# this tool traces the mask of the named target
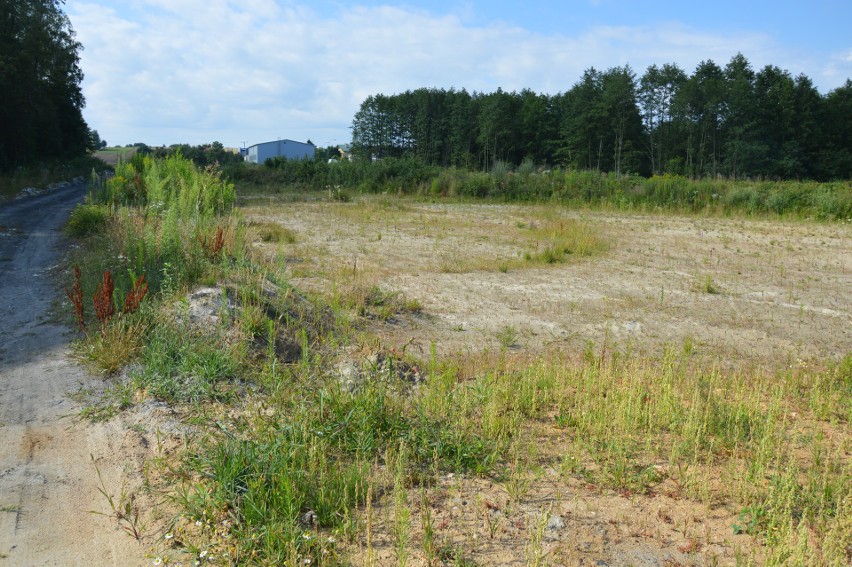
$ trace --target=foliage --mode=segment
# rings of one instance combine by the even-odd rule
[[[223,166],[230,164],[237,164],[243,161],[243,156],[239,153],[226,149],[218,140],[208,144],[193,146],[186,144],[174,144],[167,147],[152,148],[140,143],[140,153],[157,158],[165,158],[179,154],[200,167],[210,166],[216,164]]]
[[[852,178],[851,112],[852,81],[823,96],[806,75],[795,77],[771,64],[756,72],[742,54],[735,55],[724,69],[710,60],[701,62],[689,76],[675,64],[651,65],[639,79],[628,66],[603,70],[587,69],[578,82],[562,94],[542,95],[530,91],[481,93],[423,88],[394,95],[375,94],[365,98],[353,119],[353,156],[364,161],[409,157],[433,165],[490,171],[500,160],[516,167],[526,158],[540,164],[615,173],[676,174],[697,178],[708,177],[835,180]]]
[[[246,164],[227,169],[227,175],[248,192],[262,186],[277,192],[286,188],[328,190],[331,196],[348,195],[347,190],[374,193],[386,192],[448,197],[496,198],[501,200],[527,202],[554,202],[576,205],[646,210],[663,209],[716,214],[789,215],[827,220],[844,220],[852,218],[852,181],[819,182],[807,181],[740,181],[722,178],[693,179],[675,174],[656,175],[646,178],[638,175],[609,173],[603,171],[537,168],[526,162],[515,171],[506,171],[502,166],[489,172],[477,172],[462,168],[443,168],[427,165],[415,158],[387,158],[374,162],[363,161],[332,163],[281,160],[262,167]]]
[[[110,207],[104,205],[88,204],[80,204],[73,209],[65,228],[68,235],[77,238],[81,238],[102,232],[112,217],[112,212]]]
[[[209,166],[202,171],[197,170],[191,161],[178,154],[159,160],[137,153],[128,161],[120,163],[116,168],[114,177],[108,178],[101,189],[90,194],[93,201],[113,205],[128,205],[142,208],[148,214],[159,214],[167,218],[193,219],[202,222],[231,211],[236,199],[233,185],[222,179],[220,170],[215,166]]]
[[[108,165],[99,159],[88,155],[67,159],[43,160],[32,163],[26,166],[18,167],[11,171],[4,172],[0,168],[0,200],[13,197],[26,187],[46,188],[52,182],[71,180],[78,177],[87,178],[92,171],[101,172],[109,169]]]
[[[79,53],[82,47],[76,39],[67,16],[61,10],[62,1],[4,0],[0,4],[0,112],[0,171],[9,171],[18,167],[59,158],[68,158],[83,155],[89,148],[91,140],[89,129],[82,116],[84,101],[81,89],[83,74],[79,66]]]

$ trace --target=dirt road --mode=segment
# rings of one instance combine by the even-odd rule
[[[85,187],[79,184],[64,189],[0,205],[0,566],[85,565],[139,565],[147,563],[143,546],[123,532],[115,517],[88,512],[111,512],[107,501],[100,493],[95,461],[109,493],[118,493],[123,479],[139,470],[141,454],[138,435],[131,435],[119,421],[91,424],[74,419],[81,406],[68,395],[83,390],[97,390],[102,383],[69,360],[68,345],[73,333],[50,313],[59,295],[51,274],[60,260],[61,226],[73,206],[83,198]]]

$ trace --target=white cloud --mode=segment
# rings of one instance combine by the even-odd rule
[[[66,9],[85,49],[82,55],[87,120],[108,142],[199,143],[217,139],[230,146],[284,137],[321,143],[348,141],[351,120],[362,100],[372,93],[390,94],[421,87],[452,87],[483,91],[524,89],[552,93],[568,90],[589,66],[603,68],[630,63],[639,75],[650,63],[676,62],[690,72],[699,61],[710,58],[723,66],[737,50],[743,52],[757,68],[770,62],[784,67],[783,53],[765,35],[748,33],[724,34],[705,32],[672,22],[652,27],[597,27],[574,34],[545,35],[507,24],[468,25],[464,17],[389,6],[369,7],[342,4],[338,12],[324,14],[292,3],[263,0],[133,0],[118,10],[94,1],[68,1]]]

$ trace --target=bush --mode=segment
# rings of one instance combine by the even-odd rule
[[[108,206],[89,204],[79,204],[72,211],[66,226],[66,231],[70,236],[80,238],[103,232],[112,216],[111,210]]]

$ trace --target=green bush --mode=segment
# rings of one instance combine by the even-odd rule
[[[111,218],[112,214],[110,207],[102,205],[86,204],[80,204],[73,209],[70,215],[69,220],[66,226],[66,231],[70,236],[80,238],[103,232]]]

